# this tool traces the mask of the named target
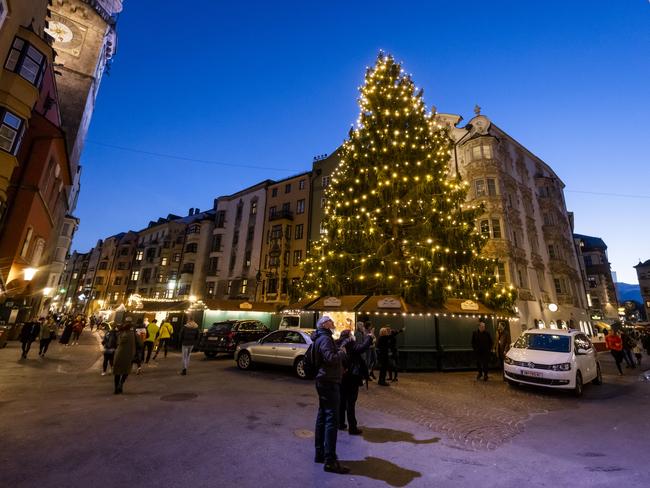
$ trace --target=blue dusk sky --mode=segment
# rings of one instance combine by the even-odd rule
[[[470,119],[476,103],[491,120],[552,167],[565,184],[567,207],[575,213],[575,232],[602,237],[609,247],[609,257],[620,281],[636,283],[635,263],[650,258],[650,227],[646,221],[650,198],[650,179],[647,120],[650,106],[650,3],[646,0],[424,1],[420,2],[348,1],[310,2],[197,0],[193,2],[126,0],[118,25],[119,47],[109,75],[104,78],[83,157],[82,189],[76,214],[82,220],[72,248],[85,252],[100,239],[122,231],[142,229],[149,221],[171,213],[185,215],[190,207],[208,209],[218,195],[230,194],[266,178],[281,178],[310,169],[313,156],[331,152],[340,145],[358,114],[357,99],[366,66],[374,62],[379,48],[393,54],[424,90],[426,105]]]

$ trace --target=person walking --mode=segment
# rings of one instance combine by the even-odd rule
[[[609,350],[615,361],[619,376],[623,375],[621,364],[623,360],[623,342],[621,337],[617,329],[611,329],[605,338],[606,346],[608,350]]]
[[[374,326],[368,321],[365,325],[365,333],[371,335],[372,339],[371,345],[365,355],[365,359],[368,370],[369,379],[375,380],[374,370],[377,363],[377,353],[376,349],[377,339],[374,332]]]
[[[186,375],[189,363],[191,353],[198,341],[200,333],[198,324],[191,318],[183,327],[180,333],[180,340],[182,351],[182,366],[181,375]]]
[[[344,330],[340,336],[336,343],[339,348],[343,348],[346,353],[346,368],[342,375],[339,414],[339,430],[345,430],[347,427],[349,435],[359,435],[363,432],[358,427],[355,408],[358,396],[359,388],[368,377],[368,370],[364,359],[362,355],[370,348],[373,338],[370,334],[364,336],[359,340],[353,339],[349,330]],[[346,425],[346,415],[348,424]]]
[[[118,394],[123,393],[123,386],[131,371],[134,357],[136,353],[136,344],[137,338],[133,326],[131,317],[127,317],[122,325],[119,329],[118,341],[114,359],[113,369],[115,389],[113,393]]]
[[[635,341],[629,332],[621,332],[621,337],[623,344],[623,356],[626,363],[626,368],[635,368],[636,366],[632,351],[633,351],[635,345]]]
[[[164,348],[164,358],[166,358],[168,353],[168,345],[170,341],[173,334],[173,327],[168,321],[164,321],[159,330],[157,335],[158,341],[158,346],[154,355],[154,360],[156,359],[161,349]]]
[[[159,329],[156,318],[146,325],[146,337],[144,341],[144,345],[143,356],[146,353],[145,363],[148,364],[151,358],[151,357],[158,332]]]
[[[483,379],[484,381],[488,381],[488,369],[490,357],[490,353],[493,345],[490,333],[486,330],[486,326],[485,322],[481,320],[479,323],[478,329],[473,332],[472,339],[472,347],[476,356],[478,373],[477,376],[477,380]]]
[[[390,386],[386,381],[386,375],[389,367],[390,353],[390,339],[391,329],[388,327],[382,327],[380,330],[380,334],[378,339],[376,348],[377,352],[377,358],[380,370],[379,374],[378,385],[383,386]]]
[[[33,321],[28,322],[24,323],[20,333],[20,340],[22,344],[21,350],[22,350],[21,358],[25,360],[33,342],[39,337],[40,330],[40,326],[39,322]]]
[[[85,325],[85,323],[83,319],[79,315],[73,325],[72,330],[72,345],[78,345],[80,336],[82,332]]]
[[[109,365],[113,368],[115,351],[117,347],[118,337],[116,329],[107,323],[105,326],[105,332],[102,339],[103,355],[103,363],[101,376],[105,376],[107,373],[107,369]]]
[[[63,346],[68,346],[72,335],[73,326],[74,322],[72,317],[67,317],[64,323],[64,329],[59,341]]]
[[[336,449],[338,426],[338,417],[340,401],[340,385],[342,377],[342,362],[345,356],[345,352],[337,348],[332,336],[332,330],[335,329],[335,324],[329,316],[322,316],[317,323],[317,329],[312,335],[315,364],[317,371],[315,381],[316,388],[319,399],[319,406],[315,429],[315,462],[324,464],[324,471],[341,474],[349,473],[349,468],[340,464],[337,458]]]
[[[51,318],[45,319],[41,318],[41,324],[39,334],[40,341],[39,346],[39,356],[43,359],[47,351],[52,340],[56,339],[56,324],[53,318],[49,317]]]

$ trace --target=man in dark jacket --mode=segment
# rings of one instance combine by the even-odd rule
[[[472,347],[476,355],[478,371],[477,380],[480,380],[482,376],[485,382],[488,380],[488,367],[492,345],[492,339],[488,331],[487,332],[485,322],[480,320],[478,329],[473,332],[472,339]]]
[[[362,354],[369,350],[373,340],[372,334],[363,335],[358,341],[352,339],[350,330],[343,330],[336,344],[341,348],[344,348],[347,357],[346,364],[346,369],[342,376],[340,405],[339,412],[339,429],[344,431],[347,427],[350,435],[359,435],[363,432],[359,429],[358,430],[355,409],[359,388],[363,381],[368,379],[368,369]],[[345,425],[346,413],[349,427]]]
[[[26,359],[32,343],[39,336],[40,330],[40,324],[35,321],[25,322],[22,328],[20,334],[20,340],[22,344],[22,353],[21,358]]]
[[[198,325],[192,318],[182,327],[180,335],[180,341],[182,349],[182,366],[181,375],[186,375],[192,350],[198,342],[200,334]]]
[[[324,471],[342,474],[348,473],[350,469],[337,462],[336,447],[338,427],[338,416],[340,401],[340,385],[342,377],[342,361],[345,356],[345,352],[337,348],[332,336],[332,330],[336,327],[329,316],[323,316],[317,323],[317,329],[311,337],[314,344],[315,364],[317,368],[316,381],[316,388],[319,398],[319,407],[315,429],[315,462],[324,462]]]

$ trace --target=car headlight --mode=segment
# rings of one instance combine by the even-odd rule
[[[558,364],[551,365],[551,369],[554,371],[567,371],[571,370],[571,363],[562,363]]]
[[[510,358],[507,355],[504,359],[504,362],[507,364],[513,364],[514,361]]]

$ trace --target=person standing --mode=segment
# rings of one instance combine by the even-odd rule
[[[43,358],[47,351],[52,340],[56,338],[56,324],[53,318],[44,319],[40,318],[41,324],[39,334],[40,341],[39,346],[39,356]]]
[[[380,370],[378,382],[377,384],[381,386],[390,386],[386,381],[386,375],[389,367],[390,353],[390,341],[391,329],[388,327],[382,327],[380,330],[380,334],[377,343],[376,352],[377,350],[377,358]]]
[[[133,329],[131,317],[127,317],[119,330],[118,340],[114,358],[113,371],[114,376],[115,394],[119,394],[123,393],[123,386],[131,371],[134,357],[136,353],[136,335]]]
[[[397,345],[397,335],[403,332],[403,328],[399,330],[391,329],[390,332],[388,348],[389,348],[388,373],[388,380],[392,382],[398,382],[399,355]]]
[[[186,375],[192,350],[198,341],[200,333],[198,325],[193,319],[190,319],[183,327],[180,333],[180,340],[182,351],[182,366],[181,375]]]
[[[611,329],[605,338],[606,345],[608,349],[613,357],[615,361],[619,376],[623,375],[621,364],[623,360],[623,341],[617,329]]]
[[[146,327],[146,337],[144,343],[144,349],[143,356],[145,351],[146,353],[145,363],[149,364],[158,332],[159,328],[157,324],[157,320],[153,319]]]
[[[80,315],[73,324],[72,331],[72,345],[78,345],[78,342],[81,334],[85,325],[85,324],[83,320]]]
[[[472,347],[476,356],[478,373],[477,376],[477,380],[483,378],[484,382],[488,380],[488,369],[490,357],[490,353],[492,349],[492,339],[490,333],[486,330],[486,326],[485,322],[481,320],[479,323],[478,329],[473,332],[472,339]]]
[[[33,321],[28,322],[24,323],[20,333],[20,340],[22,344],[22,353],[21,358],[25,360],[33,342],[39,337],[40,330],[40,326],[39,322]]]
[[[372,341],[371,345],[365,355],[365,359],[367,366],[369,375],[369,379],[375,380],[374,369],[376,365],[377,361],[377,356],[376,347],[377,339],[374,333],[374,326],[368,321],[365,325],[365,333],[371,335]]]
[[[342,474],[349,473],[349,468],[340,464],[337,458],[336,449],[338,426],[338,417],[340,401],[340,385],[342,377],[342,362],[345,356],[345,352],[337,348],[332,336],[332,330],[335,329],[335,324],[329,316],[322,316],[317,323],[317,328],[312,336],[315,364],[317,368],[316,379],[316,388],[319,399],[319,406],[315,429],[315,462],[319,463],[324,462],[324,471]]]
[[[105,376],[107,374],[107,370],[109,363],[112,369],[113,368],[114,362],[114,357],[117,346],[117,332],[110,324],[106,324],[105,327],[106,330],[102,339],[103,353],[103,363],[101,376]]]
[[[344,330],[336,343],[338,347],[344,349],[346,353],[347,359],[346,363],[347,367],[342,376],[339,415],[339,429],[344,431],[347,427],[349,435],[359,435],[363,432],[358,428],[355,409],[358,396],[359,388],[368,377],[368,370],[364,359],[362,355],[369,349],[373,339],[371,335],[367,335],[358,340],[352,338],[349,330]],[[348,425],[345,424],[347,414]]]

